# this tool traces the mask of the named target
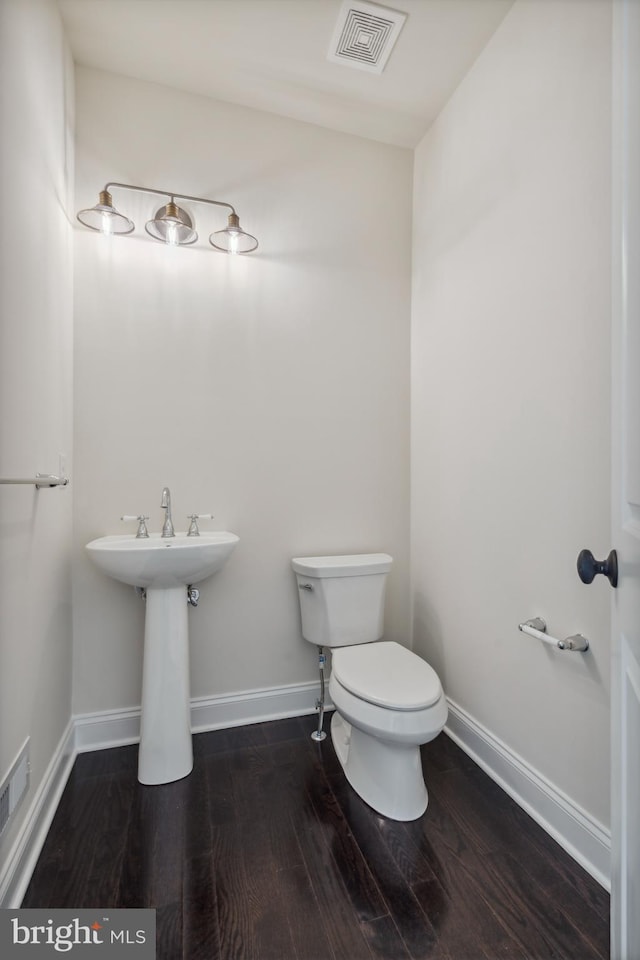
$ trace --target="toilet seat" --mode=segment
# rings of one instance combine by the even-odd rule
[[[427,742],[441,732],[447,720],[447,705],[444,693],[431,705],[421,709],[409,710],[393,709],[375,704],[352,693],[340,684],[333,670],[329,682],[329,694],[336,711],[350,724],[373,737],[388,743],[411,745],[418,745]]]
[[[401,711],[423,710],[435,704],[442,695],[442,688],[438,676],[428,663],[399,644],[392,641],[381,641],[360,645],[332,649],[332,675],[346,691],[364,701],[390,710]]]

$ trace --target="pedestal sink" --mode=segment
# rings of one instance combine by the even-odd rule
[[[144,784],[168,783],[190,774],[193,764],[190,718],[190,703],[187,587],[208,578],[223,566],[240,539],[230,532],[214,532],[188,538],[184,533],[165,539],[156,534],[142,540],[131,536],[107,536],[92,541],[85,546],[90,558],[104,573],[121,582],[146,589],[146,598],[140,747],[138,765],[138,780]]]

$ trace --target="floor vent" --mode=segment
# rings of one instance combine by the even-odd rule
[[[327,57],[330,61],[375,73],[382,73],[406,19],[407,15],[364,0],[345,0],[340,12]]]
[[[29,738],[27,738],[21,750],[7,775],[0,786],[0,836],[8,825],[21,800],[27,791],[29,784],[30,765],[29,760]]]

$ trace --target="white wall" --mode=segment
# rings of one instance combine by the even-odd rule
[[[583,546],[604,557],[609,552],[610,150],[610,4],[605,0],[544,3],[518,0],[415,153],[412,354],[412,595],[415,649],[431,659],[451,699],[594,819],[606,825],[609,819],[609,584],[601,577],[589,588],[578,582],[574,560]],[[563,654],[517,632],[518,622],[537,615],[547,620],[549,631],[562,638],[579,630],[593,641],[589,655]]]
[[[389,594],[388,634],[408,644],[408,496],[410,271],[412,152],[162,87],[87,69],[77,69],[77,208],[94,205],[98,190],[110,179],[233,202],[247,230],[258,235],[262,246],[253,257],[228,258],[207,246],[208,233],[223,226],[225,217],[192,205],[204,245],[171,250],[144,237],[144,222],[162,201],[113,192],[115,205],[132,212],[143,238],[105,238],[79,228],[76,232],[75,421],[76,432],[74,625],[75,653],[74,712],[82,713],[139,704],[144,607],[132,589],[103,577],[86,559],[82,546],[93,537],[122,531],[121,514],[149,512],[152,531],[161,528],[160,494],[164,484],[172,488],[175,528],[185,530],[187,513],[213,511],[216,519],[202,528],[229,529],[242,538],[225,569],[202,586],[199,608],[190,611],[193,696],[205,696],[313,680],[317,672],[315,650],[300,638],[297,592],[289,560],[295,555],[386,550],[396,558]]]
[[[0,128],[3,134],[0,179],[3,213],[0,222],[0,380],[0,476],[7,477],[35,476],[36,472],[58,472],[60,452],[65,454],[67,469],[72,473],[72,237],[67,214],[73,174],[73,76],[56,5],[48,0],[3,0],[0,6]],[[4,777],[26,737],[31,737],[31,786],[12,826],[5,831],[0,848],[0,876],[3,863],[69,720],[71,711],[71,511],[72,487],[37,491],[31,486],[1,486],[0,491],[0,780]]]

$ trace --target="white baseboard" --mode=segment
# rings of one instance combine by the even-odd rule
[[[138,742],[140,738],[140,707],[117,710],[111,710],[90,714],[77,715],[73,717],[75,734],[75,748],[76,754],[95,750],[121,746]]]
[[[445,732],[508,794],[535,820],[588,872],[606,889],[610,890],[611,835],[607,830],[578,806],[552,783],[529,765],[449,698],[449,714]]]
[[[74,745],[74,725],[72,717],[67,727],[28,808],[23,822],[0,873],[0,908],[16,908],[20,906],[58,805],[76,756]]]
[[[210,697],[192,698],[191,703],[191,730],[196,733],[285,718],[312,714],[316,712],[316,701],[320,694],[319,682],[313,681],[300,684],[246,691]],[[118,711],[114,710],[91,714],[75,716],[75,746],[78,753],[138,742],[140,733],[140,707]],[[334,709],[326,695],[326,710]]]
[[[291,717],[308,715],[316,713],[316,702],[320,695],[320,686],[318,681],[306,683],[244,692],[222,696],[193,699],[191,703],[191,725],[194,733]],[[325,710],[333,709],[328,694],[328,683],[325,695]]]

